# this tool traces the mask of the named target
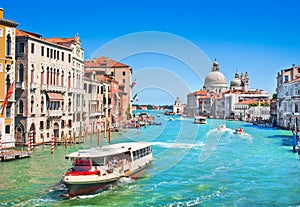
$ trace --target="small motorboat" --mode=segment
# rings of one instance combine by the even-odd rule
[[[225,124],[221,124],[218,129],[221,131],[224,131],[226,129],[226,125]]]
[[[234,133],[237,134],[243,134],[244,132],[243,128],[236,128]]]

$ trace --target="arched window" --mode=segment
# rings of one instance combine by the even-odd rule
[[[6,125],[5,128],[5,134],[10,134],[10,125]]]
[[[62,70],[61,79],[61,85],[63,88],[64,84],[64,72]]]
[[[34,69],[34,65],[32,63],[31,68],[32,66],[31,71],[31,78],[30,82],[33,83],[34,83],[34,71],[35,73]]]
[[[24,80],[24,67],[22,63],[20,63],[19,68],[19,82],[23,82]]]
[[[41,101],[41,113],[45,112],[44,111],[44,102],[45,104],[44,100],[44,96],[42,96]]]
[[[68,108],[68,112],[71,112],[71,99],[69,99]]]
[[[47,81],[46,82],[48,86],[50,82],[49,80],[50,76],[50,71],[48,66],[47,68],[47,75],[46,79]]]
[[[44,83],[44,73],[45,75],[44,71],[44,67],[42,65],[41,70],[41,78],[40,82],[41,80],[41,85],[45,84]]]
[[[32,96],[31,99],[31,108],[30,112],[33,113],[34,113],[34,96]]]
[[[18,108],[19,114],[23,114],[24,108],[24,104],[22,100],[20,100],[19,103],[19,107]]]
[[[6,41],[6,55],[9,56],[11,55],[11,44],[12,40],[11,39],[11,35],[9,34],[7,34]]]

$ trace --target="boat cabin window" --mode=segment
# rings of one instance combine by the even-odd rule
[[[76,158],[72,160],[74,168],[73,166],[73,169],[78,172],[79,170],[79,172],[86,171],[90,171],[91,169],[91,159],[87,158]]]
[[[103,166],[104,164],[104,157],[99,157],[95,158],[92,158],[92,166]]]
[[[136,160],[145,156],[151,153],[151,149],[149,145],[148,147],[144,148],[134,151],[133,152],[133,160]]]
[[[104,160],[105,165],[108,165],[110,167],[117,167],[121,165],[123,163],[131,162],[132,161],[130,156],[130,152],[127,152],[123,153],[110,156],[105,157],[105,162]]]

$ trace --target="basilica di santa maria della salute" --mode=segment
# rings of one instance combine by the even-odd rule
[[[187,105],[185,108],[184,113],[190,116],[200,115],[208,117],[247,120],[252,120],[260,116],[267,115],[259,118],[268,119],[269,115],[270,107],[265,107],[251,111],[255,108],[251,109],[247,106],[251,103],[257,103],[258,105],[265,102],[270,103],[270,97],[267,91],[249,88],[249,77],[248,72],[239,74],[237,70],[236,71],[234,77],[231,81],[229,88],[227,84],[226,78],[219,68],[219,64],[216,59],[213,63],[211,72],[206,75],[203,87],[204,89],[187,94]]]

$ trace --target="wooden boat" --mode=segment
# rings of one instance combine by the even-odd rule
[[[194,116],[194,123],[197,124],[206,124],[206,117],[202,116]]]
[[[152,150],[150,144],[138,142],[131,142],[127,143],[122,143],[98,147],[74,152],[66,156],[66,159],[70,159],[72,163],[72,167],[68,170],[62,178],[62,183],[64,183],[68,189],[69,197],[72,198],[79,195],[91,194],[99,192],[108,188],[110,184],[111,184],[123,177],[135,178],[142,174],[145,170],[153,161]]]
[[[243,128],[236,128],[234,133],[237,134],[243,134],[244,132]]]

